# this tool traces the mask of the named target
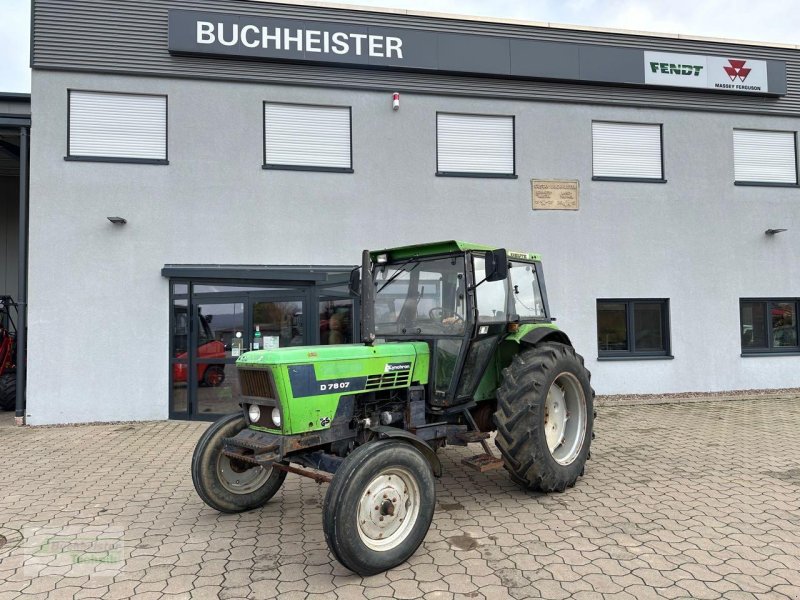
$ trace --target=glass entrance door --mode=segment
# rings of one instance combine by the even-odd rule
[[[218,282],[211,280],[172,280],[170,284],[170,418],[211,420],[239,410],[240,387],[235,362],[246,351],[315,344],[349,343],[357,338],[358,307],[342,283],[315,286],[307,282],[274,285],[234,281]]]
[[[211,302],[205,300],[193,303],[195,314],[194,324],[195,334],[194,355],[190,361],[190,371],[193,375],[190,387],[194,406],[194,414],[225,414],[233,412],[238,408],[238,399],[240,394],[238,374],[234,364],[245,343],[246,303],[244,297]]]

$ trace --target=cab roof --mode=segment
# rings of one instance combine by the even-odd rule
[[[443,241],[389,248],[370,252],[371,257],[374,261],[378,255],[386,254],[390,261],[444,254],[459,253],[472,250],[477,251],[489,251],[497,249],[497,247],[454,240]],[[539,254],[507,250],[509,258],[513,258],[525,260],[542,260]]]

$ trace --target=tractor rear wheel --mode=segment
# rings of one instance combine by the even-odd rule
[[[8,373],[0,376],[0,410],[7,411],[16,409],[16,373]]]
[[[350,453],[337,470],[327,492],[323,508],[323,529],[328,546],[339,562],[349,569],[363,576],[377,574],[402,564],[418,549],[428,531],[433,517],[435,504],[435,488],[433,471],[426,457],[411,444],[396,440],[380,440],[360,446]]]
[[[236,513],[261,507],[280,489],[286,477],[286,472],[278,469],[253,466],[223,455],[223,438],[233,437],[247,426],[243,415],[235,413],[221,418],[209,427],[197,443],[192,459],[191,470],[194,486],[201,499],[212,508],[225,513]]]
[[[542,344],[515,356],[510,366],[503,372],[504,380],[497,393],[498,409],[494,416],[497,431],[496,442],[512,480],[525,487],[546,492],[561,491],[573,486],[583,471],[589,452],[592,437],[594,393],[590,384],[590,373],[584,366],[582,358],[568,345],[553,342]]]

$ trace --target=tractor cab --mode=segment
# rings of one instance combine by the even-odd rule
[[[362,315],[372,314],[373,323],[366,319],[363,333],[366,342],[423,341],[430,346],[431,368],[428,395],[430,409],[443,409],[481,399],[479,386],[486,378],[486,390],[493,390],[499,374],[488,365],[504,338],[518,329],[521,323],[549,322],[540,256],[454,241],[370,252],[365,262],[364,281],[371,281],[372,286],[363,286]]]

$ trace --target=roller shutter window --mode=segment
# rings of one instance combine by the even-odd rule
[[[606,122],[592,122],[593,179],[614,179],[663,181],[662,140],[662,126],[658,124],[645,124]]]
[[[734,129],[733,133],[734,145],[734,166],[736,183],[765,183],[794,185],[798,183],[797,178],[796,133],[792,132]]]
[[[442,175],[470,174],[480,176],[515,176],[514,126],[514,116],[496,116],[437,113],[437,174]]]
[[[128,94],[69,90],[68,159],[103,160],[126,162],[143,162],[167,164],[167,97],[163,95]]]
[[[351,133],[351,107],[299,105],[276,103],[264,103],[265,168],[280,168],[306,170],[317,170],[343,172],[352,172]]]

